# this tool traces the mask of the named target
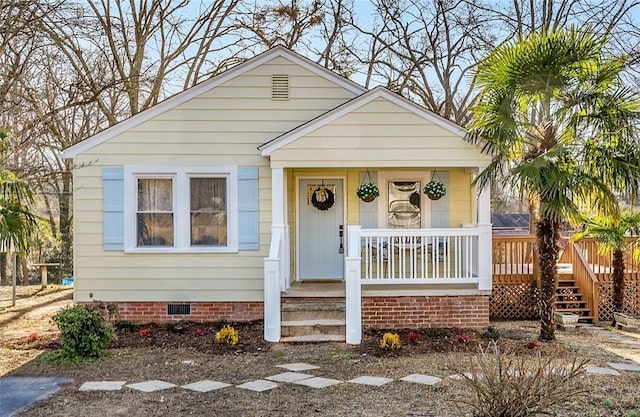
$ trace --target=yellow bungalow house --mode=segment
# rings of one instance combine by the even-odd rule
[[[482,327],[489,321],[489,295],[492,287],[489,191],[478,192],[472,184],[475,174],[489,163],[489,157],[464,140],[465,130],[382,87],[366,89],[285,48],[278,46],[65,150],[65,157],[74,159],[74,252],[75,298],[77,302],[103,301],[117,304],[121,317],[139,321],[192,320],[196,321],[264,319],[265,337],[268,341],[329,339],[360,343],[362,327],[393,328],[439,326]],[[359,199],[355,190],[364,182],[376,183],[380,196],[370,203]],[[446,196],[432,201],[422,190],[434,178],[446,186]]]

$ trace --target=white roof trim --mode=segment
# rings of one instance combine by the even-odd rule
[[[280,149],[302,137],[371,102],[379,98],[384,98],[399,106],[452,133],[462,138],[466,136],[466,131],[458,125],[432,112],[397,94],[392,92],[384,87],[378,86],[367,92],[300,126],[258,147],[262,152],[262,156],[269,156],[274,152]]]
[[[138,125],[218,86],[251,70],[267,62],[279,57],[287,59],[341,87],[355,94],[361,94],[367,90],[361,86],[282,46],[276,46],[208,80],[202,82],[159,103],[80,142],[62,151],[62,158],[72,158]]]

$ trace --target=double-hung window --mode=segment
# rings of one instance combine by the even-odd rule
[[[238,251],[237,223],[237,167],[196,168],[192,167],[125,167],[125,250],[131,252],[223,252]]]

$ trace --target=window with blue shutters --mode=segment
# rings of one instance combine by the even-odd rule
[[[103,199],[104,249],[139,253],[190,252],[234,252],[240,250],[255,250],[259,249],[258,204],[258,167],[174,167],[127,166],[103,169]]]

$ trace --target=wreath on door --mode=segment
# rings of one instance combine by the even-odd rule
[[[312,194],[311,198],[311,202],[313,206],[322,211],[326,211],[334,205],[335,201],[335,197],[333,192],[327,187],[317,187]]]

